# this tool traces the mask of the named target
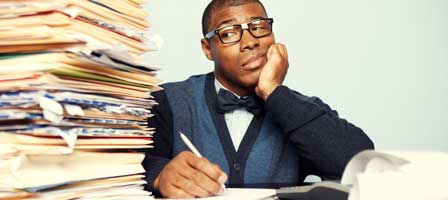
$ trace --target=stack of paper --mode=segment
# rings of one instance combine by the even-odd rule
[[[111,0],[0,0],[0,199],[149,199],[151,194],[143,190],[144,180],[144,170],[141,164],[144,157],[142,149],[151,147],[153,130],[147,127],[147,119],[152,116],[150,108],[157,103],[151,99],[150,92],[161,89],[157,86],[160,81],[155,76],[158,66],[148,64],[142,61],[140,54],[148,51],[146,30],[148,26],[145,13],[141,8],[142,0],[115,1]]]
[[[148,38],[146,31],[148,24],[146,20],[147,15],[141,8],[141,0],[127,0],[123,1],[107,0],[0,0],[0,52],[18,52],[42,50],[55,49],[71,50],[94,49],[110,49],[120,45],[128,51],[137,54],[150,50],[144,43]]]

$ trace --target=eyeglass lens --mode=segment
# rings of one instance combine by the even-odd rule
[[[234,25],[232,26],[224,27],[218,30],[218,34],[220,38],[223,43],[230,43],[239,41],[242,37],[243,31],[242,25]],[[269,20],[261,19],[263,20],[257,20],[252,22],[248,24],[248,30],[252,35],[253,36],[257,38],[265,36],[271,33],[271,24]]]

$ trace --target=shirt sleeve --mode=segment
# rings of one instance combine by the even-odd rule
[[[273,118],[286,135],[298,148],[300,157],[307,169],[301,169],[301,171],[306,171],[310,174],[319,176],[323,179],[332,180],[339,180],[348,161],[357,153],[366,149],[373,149],[374,145],[368,136],[361,129],[350,123],[346,120],[339,117],[337,112],[331,108],[317,97],[308,97],[292,90],[285,86],[278,86],[268,98],[265,105],[266,111],[273,115]]]
[[[158,192],[154,190],[153,185],[154,180],[165,166],[172,158],[172,145],[173,140],[172,131],[172,112],[167,99],[165,92],[163,90],[152,93],[156,102],[159,104],[155,106],[151,110],[154,116],[148,119],[148,127],[155,128],[155,132],[153,136],[153,144],[154,148],[147,149],[145,152],[145,158],[142,164],[146,172],[146,176],[147,186],[144,188],[149,191]]]

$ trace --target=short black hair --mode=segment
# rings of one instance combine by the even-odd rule
[[[204,11],[202,18],[202,31],[204,38],[207,33],[210,25],[211,17],[213,13],[227,7],[238,6],[247,4],[252,3],[258,3],[263,9],[267,16],[267,13],[263,4],[258,0],[212,0],[208,5]]]

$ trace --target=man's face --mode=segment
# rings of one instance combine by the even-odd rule
[[[232,90],[246,90],[255,88],[258,83],[259,74],[266,62],[266,53],[270,45],[275,42],[273,34],[260,38],[256,38],[251,35],[248,30],[244,30],[240,41],[232,44],[223,44],[216,35],[208,41],[203,39],[202,44],[203,50],[208,59],[213,60],[215,64],[215,74],[218,80],[226,87]],[[208,31],[231,25],[247,23],[260,18],[267,18],[266,14],[261,6],[257,3],[250,3],[244,5],[224,8],[213,13],[211,19]]]

